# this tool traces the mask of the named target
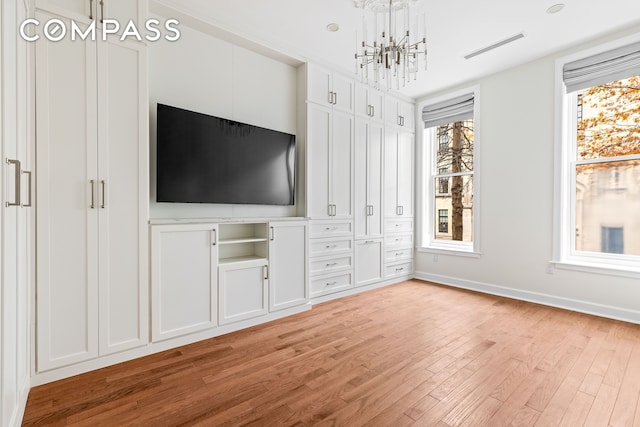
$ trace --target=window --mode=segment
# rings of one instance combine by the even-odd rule
[[[474,198],[475,184],[476,133],[474,116],[477,99],[477,90],[469,90],[438,100],[423,107],[422,115],[425,126],[422,150],[422,169],[424,181],[422,185],[421,246],[426,249],[474,252],[477,244],[477,231],[474,226],[477,221],[477,204]]]
[[[640,45],[639,41],[580,58],[560,62],[559,70],[564,87],[561,97],[563,106],[562,135],[558,138],[561,156],[561,168],[557,182],[560,187],[556,223],[557,231],[555,256],[559,262],[611,268],[640,270],[640,142]]]
[[[439,230],[437,230],[441,233],[447,233],[449,232],[448,219],[448,210],[446,209],[440,209],[438,212],[438,226]]]
[[[438,189],[438,193],[441,195],[447,195],[449,192],[449,178],[439,178]],[[440,168],[439,171],[439,175],[446,175],[448,172],[448,168]]]

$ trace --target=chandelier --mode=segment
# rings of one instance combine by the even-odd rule
[[[353,0],[356,7],[372,13],[373,39],[368,32],[367,19],[363,16],[362,42],[358,42],[356,34],[356,74],[360,74],[362,80],[368,83],[372,83],[378,90],[383,82],[388,91],[394,86],[398,89],[416,78],[419,67],[420,57],[423,61],[425,71],[427,67],[427,49],[425,31],[426,27],[424,13],[420,19],[411,20],[411,8],[418,0]],[[418,33],[423,36],[417,37]]]

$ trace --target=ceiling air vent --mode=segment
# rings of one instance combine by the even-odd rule
[[[524,33],[519,33],[512,36],[480,49],[470,53],[463,57],[467,60],[502,46],[515,41],[524,37]]]

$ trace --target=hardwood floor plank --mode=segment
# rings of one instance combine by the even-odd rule
[[[244,330],[162,352],[31,389],[24,418],[23,426],[241,426],[309,426],[314,425],[427,426],[431,427],[474,426],[586,425],[619,427],[640,426],[640,326],[424,282],[414,280],[317,305],[310,311]]]

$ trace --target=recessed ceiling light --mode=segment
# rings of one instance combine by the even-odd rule
[[[546,11],[546,13],[550,14],[554,14],[560,12],[565,6],[565,4],[563,3],[559,3],[549,7]]]
[[[339,29],[339,25],[336,23],[331,23],[326,26],[326,29],[331,32],[337,32]]]

